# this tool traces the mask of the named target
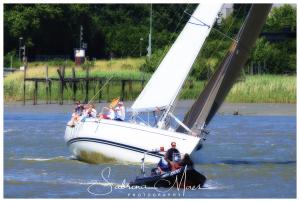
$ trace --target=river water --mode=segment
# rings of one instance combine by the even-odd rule
[[[96,165],[84,163],[73,158],[64,142],[64,132],[66,123],[69,119],[72,106],[44,105],[32,106],[4,105],[4,198],[11,198],[296,198],[296,113],[281,114],[263,113],[261,105],[251,105],[253,113],[257,108],[260,112],[235,116],[230,113],[220,113],[216,115],[208,128],[211,131],[203,147],[196,155],[196,169],[208,177],[208,181],[203,189],[184,190],[175,188],[169,189],[130,189],[126,186],[129,181],[133,180],[140,171],[140,164],[127,164],[119,162],[111,163],[106,162]],[[189,105],[183,102],[177,113],[181,119]],[[285,107],[291,111],[296,110],[295,105],[287,106],[282,105],[281,109]],[[269,110],[274,112],[271,107],[266,105]],[[148,171],[152,165],[146,165]]]

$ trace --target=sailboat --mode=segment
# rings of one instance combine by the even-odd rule
[[[249,54],[250,49],[253,45],[263,26],[271,6],[270,4],[253,4],[247,18],[226,57],[208,83],[185,117],[181,122],[173,113],[176,106],[176,101],[186,79],[197,56],[207,37],[212,29],[222,5],[218,3],[212,4],[204,3],[197,6],[194,12],[176,40],[143,90],[131,106],[130,111],[132,115],[131,119],[127,122],[123,122],[104,119],[88,118],[83,122],[79,122],[73,127],[67,126],[65,132],[65,140],[71,152],[79,159],[90,162],[95,162],[98,156],[119,161],[134,162],[140,162],[142,158],[146,163],[157,163],[161,157],[163,157],[166,149],[170,147],[171,142],[176,142],[177,148],[183,154],[192,154],[198,151],[201,147],[207,133],[206,127],[219,108],[233,84],[246,60]],[[154,119],[154,123],[142,119],[153,114]],[[174,120],[179,126],[175,129],[169,121]],[[157,119],[157,114],[161,114]]]

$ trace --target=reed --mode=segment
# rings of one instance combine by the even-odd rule
[[[243,103],[241,102],[250,103],[296,103],[296,76],[278,75],[253,75],[251,76],[246,76],[245,81],[241,81],[236,83],[231,90],[226,100],[226,101],[236,103]]]
[[[238,82],[234,85],[226,99],[227,102],[238,103],[296,103],[296,76],[274,75],[248,75],[242,80]],[[140,66],[144,63],[144,58],[127,58],[125,59],[103,60],[95,61],[94,65],[90,68],[90,77],[102,77],[107,79],[113,76],[116,79],[143,79],[147,80],[150,78],[151,74],[139,71]],[[4,79],[4,96],[5,102],[12,101],[21,101],[23,96],[23,72],[16,72],[9,75]],[[207,81],[196,81],[192,79],[188,79],[180,95],[180,99],[196,99],[203,89]],[[121,90],[120,82],[110,82],[110,85],[106,87],[102,90],[102,100],[108,100],[120,96]],[[39,63],[30,63],[27,72],[27,77],[38,77],[43,78],[46,76],[45,69],[45,64]],[[132,83],[132,94],[128,95],[128,86],[125,87],[125,97],[129,100],[135,99],[139,94],[142,89],[141,83]],[[26,96],[29,100],[33,97],[34,83],[29,81],[26,85]],[[52,93],[51,98],[55,103],[59,98],[59,85],[57,84],[52,85]],[[97,83],[90,82],[89,99],[101,88]],[[46,100],[45,84],[39,84],[38,99],[41,100]],[[79,84],[76,96],[77,100],[83,100],[85,95],[84,92],[84,84]],[[71,86],[67,86],[64,92],[64,100],[72,100],[72,93]],[[57,66],[49,66],[49,77],[53,77],[58,78],[57,71]],[[76,70],[76,77],[85,77],[86,73],[84,69],[78,67]],[[67,78],[72,76],[72,66],[66,66],[65,74]]]

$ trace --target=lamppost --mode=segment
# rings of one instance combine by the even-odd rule
[[[23,37],[19,37],[19,59],[21,62],[21,48]]]
[[[142,54],[141,55],[142,50],[141,52],[141,47],[143,39],[144,38],[140,38],[140,58]]]

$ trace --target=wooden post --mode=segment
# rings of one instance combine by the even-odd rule
[[[143,78],[141,82],[141,91],[142,91],[144,87],[145,79]]]
[[[51,104],[51,90],[52,82],[50,80],[48,84],[49,84],[49,104]]]
[[[88,103],[89,87],[89,79],[88,81],[89,75],[89,66],[87,66],[86,69],[86,79],[85,92],[86,92],[85,99],[85,103]]]
[[[99,103],[101,102],[102,94],[102,89],[99,93],[99,99],[98,97]],[[102,88],[102,81],[100,78],[99,83],[99,88]]]
[[[76,78],[75,71],[75,67],[72,67],[72,76],[73,80],[72,84],[73,94],[73,100],[75,103],[76,99],[76,90],[77,90],[75,78]]]
[[[63,66],[62,69],[62,76],[64,79],[65,75],[65,66]]]
[[[37,100],[38,88],[38,82],[36,79],[34,82],[35,85],[34,90],[33,101],[33,105],[36,105],[37,104]]]
[[[26,90],[26,77],[27,65],[24,65],[24,69],[23,84],[23,105],[27,104],[26,103],[26,94],[25,96]]]
[[[122,85],[121,92],[121,100],[123,101],[125,97],[125,80],[122,80],[121,83],[122,83],[121,87]]]
[[[133,97],[132,83],[132,80],[129,80],[128,83],[128,95],[130,95],[129,99],[130,97],[130,101]]]
[[[97,94],[96,93],[96,87],[95,80],[92,82],[93,86],[93,95]]]
[[[58,68],[57,70],[60,80],[60,97],[59,104],[62,105],[63,103],[63,94],[64,80],[61,66],[59,70]]]
[[[46,104],[48,104],[49,100],[49,88],[48,73],[48,67],[46,64],[46,70],[45,68],[46,76],[45,82],[46,88]]]
[[[110,95],[109,92],[110,94],[110,90],[109,87],[110,89],[110,84],[108,82],[107,87],[107,101],[111,100],[110,99]]]

